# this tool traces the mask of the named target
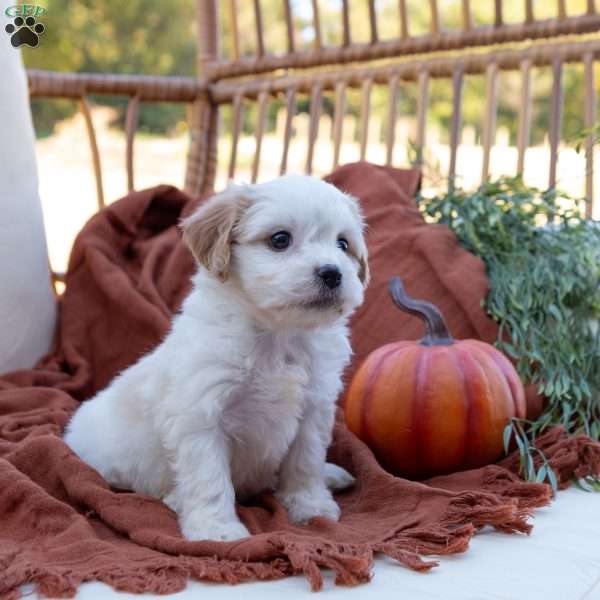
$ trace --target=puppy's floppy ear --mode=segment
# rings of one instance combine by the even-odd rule
[[[359,257],[359,268],[358,275],[359,279],[363,285],[364,289],[368,286],[370,279],[370,270],[368,264],[368,260],[366,252]]]
[[[180,223],[184,241],[200,264],[223,282],[228,278],[234,229],[244,211],[251,204],[245,187],[232,185],[227,188],[225,192],[212,197],[192,214]]]
[[[364,240],[364,232],[366,225],[360,206],[359,201],[354,197],[345,193],[344,195],[359,226],[361,233],[360,246],[353,251],[353,253],[359,263],[358,278],[366,289],[370,280],[370,272],[368,264],[368,254],[366,244]]]

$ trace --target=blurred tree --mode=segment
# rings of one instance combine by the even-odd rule
[[[100,2],[85,0],[74,2],[67,0],[48,0],[47,13],[44,17],[46,32],[40,46],[35,49],[25,47],[24,58],[26,67],[78,72],[85,71],[130,74],[138,73],[166,75],[170,74],[193,75],[195,71],[196,36],[195,31],[195,4],[189,0],[104,0]],[[140,111],[140,130],[166,132],[184,117],[185,107],[171,104],[142,104]],[[33,103],[33,113],[37,131],[43,134],[51,130],[55,120],[76,110],[73,102],[42,102]],[[123,101],[102,98],[101,102],[122,108]]]
[[[91,1],[47,0],[46,31],[40,48],[23,50],[27,67],[69,71],[193,75],[195,70],[196,37],[195,28],[195,3],[191,0],[116,0]],[[581,128],[583,76],[580,68],[566,66],[564,73],[564,117],[563,136],[571,140]],[[513,142],[516,138],[520,77],[518,72],[502,72],[499,86],[498,125],[506,127]],[[550,69],[536,70],[534,81],[534,109],[532,117],[532,142],[541,143],[547,134],[552,80]],[[283,0],[260,0],[263,14],[265,48],[267,52],[277,53],[286,50],[286,32]],[[140,130],[164,133],[173,129],[184,116],[184,107],[171,104],[143,104],[140,113]],[[474,128],[477,138],[481,133],[485,82],[483,76],[466,77],[463,101],[463,121]],[[451,115],[451,82],[437,79],[431,86],[429,119],[447,133]],[[339,45],[342,38],[341,0],[319,0],[319,10],[324,44]],[[313,47],[314,39],[312,3],[307,0],[291,0],[296,30],[295,42],[298,49]],[[65,116],[74,110],[74,103],[62,101],[35,101],[33,109],[38,134],[48,133],[57,119]],[[253,1],[238,0],[237,20],[240,33],[240,51],[242,55],[255,54],[256,44]],[[379,37],[385,40],[399,35],[398,1],[394,0],[376,1]],[[415,36],[429,31],[431,18],[429,3],[422,0],[407,0],[410,33]],[[367,1],[351,2],[351,37],[354,42],[368,42],[370,34]],[[220,49],[224,57],[232,56],[230,1],[218,0],[221,28]],[[460,28],[462,23],[461,3],[456,0],[438,0],[441,23],[445,28]],[[480,0],[470,3],[474,24],[491,24],[494,18],[494,0]],[[416,84],[402,84],[398,115],[414,115],[417,101]],[[388,90],[383,86],[375,86],[372,93],[372,111],[386,123],[388,108]],[[520,0],[503,0],[504,17],[507,22],[518,22],[524,18],[524,3]],[[536,18],[556,17],[557,3],[534,2]],[[585,13],[587,0],[566,0],[569,15]],[[255,127],[256,109],[254,104],[245,114],[244,129],[250,131]],[[283,102],[276,98],[270,103],[268,128],[274,127],[276,112]],[[351,93],[348,99],[348,112],[358,115],[360,94]],[[123,119],[123,100],[99,98],[101,102],[119,107],[119,125]],[[332,113],[332,93],[325,95],[324,112]],[[298,111],[309,111],[308,99],[298,98]],[[230,124],[231,110],[223,110],[224,127]]]

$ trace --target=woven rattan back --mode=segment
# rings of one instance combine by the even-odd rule
[[[532,0],[523,0],[523,22],[505,22],[503,0],[494,0],[490,23],[474,24],[470,0],[460,2],[462,19],[460,27],[446,28],[437,0],[429,0],[429,32],[412,35],[411,19],[406,0],[399,0],[397,12],[397,35],[381,39],[375,0],[342,1],[337,16],[341,31],[338,45],[326,44],[323,38],[323,25],[317,0],[312,1],[312,47],[298,48],[293,9],[301,4],[282,0],[286,25],[286,46],[278,53],[266,53],[265,34],[260,0],[253,1],[256,44],[253,53],[241,54],[241,36],[237,20],[242,0],[230,0],[220,16],[229,22],[229,56],[220,55],[209,37],[199,39],[202,71],[209,85],[212,110],[217,112],[228,104],[232,106],[231,130],[227,132],[231,142],[226,172],[230,178],[236,175],[237,146],[244,112],[256,104],[254,127],[255,140],[251,180],[259,178],[268,103],[275,102],[285,114],[282,128],[280,172],[285,172],[297,103],[303,99],[309,103],[306,152],[303,170],[310,174],[313,170],[316,141],[325,98],[333,109],[331,135],[332,159],[327,168],[338,165],[349,90],[357,88],[360,94],[358,125],[359,159],[366,159],[370,136],[371,99],[375,88],[386,88],[388,101],[383,162],[393,165],[396,144],[407,144],[408,139],[397,139],[398,98],[409,84],[416,86],[415,136],[410,140],[414,148],[414,162],[421,163],[427,140],[427,111],[433,79],[448,79],[452,86],[452,111],[449,126],[449,161],[445,175],[451,186],[455,177],[462,125],[462,99],[466,76],[478,75],[485,77],[481,130],[482,159],[479,180],[486,181],[490,172],[491,153],[496,133],[499,79],[504,71],[520,72],[520,95],[518,119],[516,172],[524,172],[526,152],[530,144],[532,101],[532,80],[537,69],[550,68],[553,80],[548,125],[549,157],[547,187],[554,187],[557,182],[557,161],[562,129],[563,69],[569,63],[583,64],[585,93],[581,99],[584,129],[592,128],[596,120],[596,88],[594,78],[594,62],[600,50],[600,41],[589,34],[600,30],[600,17],[592,0],[588,1],[582,14],[570,14],[568,0],[556,0],[555,18],[537,19]],[[588,217],[592,214],[594,171],[593,134],[585,142],[586,163],[585,172]],[[198,0],[198,12],[209,32],[224,30],[217,20],[216,3],[212,0]],[[369,39],[364,42],[353,42],[351,10],[360,11],[368,19]],[[214,183],[214,153],[207,151],[205,165],[196,184],[207,189]],[[506,174],[511,174],[512,166],[507,164]]]
[[[359,94],[357,137],[360,158],[367,158],[371,139],[373,90],[385,89],[387,99],[381,163],[396,164],[397,149],[410,141],[397,133],[398,101],[409,85],[414,87],[416,99],[411,162],[421,163],[428,143],[428,109],[431,86],[437,78],[451,81],[452,107],[448,130],[448,159],[443,174],[452,185],[456,173],[463,118],[463,94],[466,78],[476,74],[485,78],[485,96],[482,101],[480,181],[488,179],[496,131],[499,79],[507,70],[520,73],[515,166],[507,165],[506,174],[523,171],[530,142],[533,97],[532,80],[537,69],[550,69],[553,78],[548,127],[549,162],[547,185],[553,188],[557,181],[557,163],[562,131],[563,71],[571,62],[584,66],[584,93],[580,100],[584,128],[595,125],[597,100],[593,66],[600,52],[600,39],[592,34],[600,31],[600,18],[593,0],[588,0],[581,14],[571,14],[569,0],[555,0],[555,18],[536,18],[533,0],[523,0],[523,21],[506,23],[503,0],[493,0],[493,15],[489,23],[475,23],[470,0],[461,0],[461,26],[448,28],[437,0],[429,0],[429,31],[415,33],[406,0],[397,1],[396,35],[384,39],[380,32],[380,17],[375,0],[342,0],[336,13],[328,2],[327,19],[337,21],[338,42],[326,40],[327,26],[319,0],[310,3],[281,0],[285,34],[284,46],[276,52],[268,48],[263,10],[260,0],[197,0],[198,28],[198,78],[74,74],[28,71],[32,97],[62,97],[78,101],[87,125],[92,152],[99,207],[104,205],[101,166],[88,99],[93,93],[128,97],[125,162],[129,190],[135,187],[133,167],[134,140],[140,103],[157,101],[188,103],[191,135],[185,181],[186,191],[197,194],[212,189],[219,166],[225,177],[234,178],[239,172],[239,147],[242,136],[248,137],[248,121],[243,117],[250,110],[254,116],[250,136],[255,140],[247,176],[254,182],[262,177],[269,112],[274,104],[281,114],[278,145],[268,147],[268,161],[276,160],[278,173],[285,173],[289,166],[291,140],[301,120],[305,125],[303,145],[304,157],[298,170],[313,173],[324,106],[330,111],[331,131],[326,132],[332,148],[325,165],[318,156],[320,171],[334,167],[342,160],[350,94]],[[594,138],[591,132],[585,141],[585,188],[587,215],[591,217],[594,194]],[[354,11],[359,9],[368,21],[368,40],[355,42],[351,25]],[[242,7],[253,10],[253,51],[247,51],[247,32],[240,31],[239,14]],[[301,9],[305,30],[307,7],[310,11],[311,43],[299,43],[298,15],[293,12]],[[303,100],[309,111],[301,115],[297,110]],[[219,136],[227,141],[217,153]],[[221,53],[219,42],[228,49]]]

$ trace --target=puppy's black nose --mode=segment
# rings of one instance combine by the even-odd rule
[[[316,270],[317,275],[321,278],[327,287],[333,289],[339,286],[341,282],[342,278],[342,274],[339,270],[337,266],[330,264],[326,264]]]

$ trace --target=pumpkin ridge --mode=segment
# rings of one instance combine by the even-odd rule
[[[476,432],[481,432],[481,420],[478,421],[476,411],[484,407],[492,396],[490,388],[485,371],[472,356],[470,348],[465,348],[464,342],[462,347],[458,349],[462,364],[469,396],[469,417],[468,421],[469,439],[469,450],[466,457],[465,468],[473,468],[470,459],[473,455],[477,455],[481,454],[481,448],[477,447],[473,448],[473,437]],[[482,385],[486,392],[482,399],[477,392],[477,385]]]
[[[487,347],[483,344],[478,343],[473,346],[492,359],[495,365],[499,368],[505,379],[509,389],[513,407],[513,412],[517,418],[525,418],[525,399],[523,395],[519,400],[519,387],[513,380],[513,366],[507,358],[499,351],[492,347]]]
[[[374,387],[374,399],[369,408],[368,419],[374,442],[372,449],[386,467],[395,472],[401,472],[406,468],[406,464],[414,461],[415,446],[413,442],[411,432],[406,433],[406,418],[402,415],[411,410],[412,404],[409,400],[412,396],[414,371],[414,361],[420,349],[412,342],[400,342],[393,356],[383,364]],[[410,449],[406,445],[407,440],[410,444]],[[410,364],[410,368],[406,368],[406,364]]]
[[[368,415],[373,399],[377,381],[380,373],[389,357],[395,354],[399,350],[403,350],[395,345],[381,356],[377,362],[369,371],[367,375],[364,390],[364,396],[361,408],[360,418],[361,438],[368,446],[373,447],[374,440],[371,435],[368,420]]]
[[[463,392],[462,396],[467,415],[467,425],[463,436],[462,447],[462,457],[459,464],[464,464],[467,459],[469,446],[469,434],[471,423],[471,408],[472,404],[471,399],[470,392],[468,388],[463,365],[459,355],[456,350],[460,340],[456,340],[448,353],[454,365],[455,373],[457,378],[460,382]]]
[[[458,376],[461,382],[463,390],[463,396],[466,407],[467,416],[466,417],[467,425],[465,429],[465,433],[463,439],[463,449],[462,458],[459,464],[464,464],[467,460],[469,445],[469,440],[472,414],[471,416],[472,399],[471,394],[464,371],[464,365],[456,344],[450,354],[454,362]]]
[[[470,439],[472,443],[472,436],[474,431],[481,431],[481,421],[475,422],[474,408],[483,408],[490,404],[490,399],[494,399],[494,394],[485,369],[475,359],[470,348],[466,349],[463,344],[463,347],[458,349],[462,362],[469,391],[470,407],[469,418]],[[471,445],[470,454],[480,455],[486,452],[487,448],[477,447],[474,450]],[[474,392],[474,388],[476,381],[481,385],[485,391],[481,396]],[[487,414],[488,423],[486,429],[489,429],[491,415]],[[467,459],[466,468],[473,468],[471,463]]]
[[[497,360],[496,359],[495,353],[491,352],[487,353],[484,352],[485,355],[489,357],[492,361],[499,369],[508,390],[511,401],[512,408],[515,415],[518,415],[519,412],[517,404],[517,400],[514,394],[512,386],[508,375],[503,367],[502,362]],[[480,351],[482,349],[477,349]]]
[[[508,411],[510,414],[511,410],[517,416],[518,412],[516,399],[513,394],[513,390],[508,375],[503,368],[500,361],[495,360],[495,352],[485,352],[482,348],[477,345],[473,345],[473,350],[471,350],[471,355],[478,360],[484,371],[491,366],[502,386],[506,395],[507,395],[510,400],[510,407]],[[489,383],[489,375],[486,373],[486,379]],[[488,364],[486,365],[482,364],[484,360]]]
[[[423,349],[427,346],[420,347],[420,350],[416,358],[414,376],[414,389],[411,401],[412,403],[412,424],[416,448],[414,454],[417,459],[419,465],[418,470],[422,470],[428,466],[422,464],[422,428],[421,423],[423,419],[423,411],[422,406],[424,403],[420,401],[421,396],[420,392],[422,387],[420,383],[421,376],[426,383],[425,375],[428,367],[428,352]]]

